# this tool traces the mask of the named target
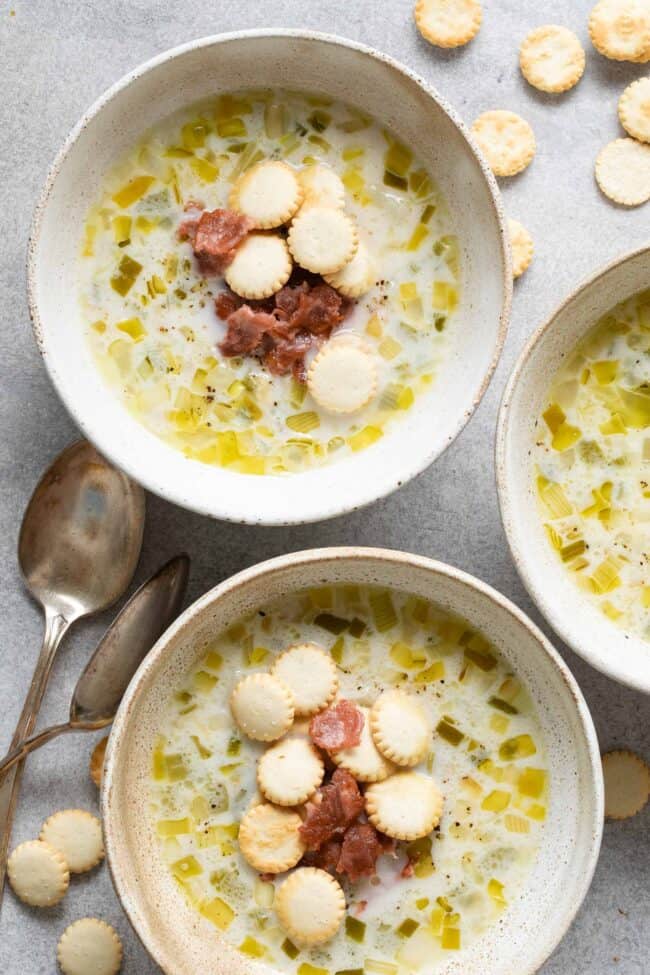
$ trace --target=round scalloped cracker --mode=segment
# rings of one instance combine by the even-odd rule
[[[650,5],[639,0],[600,0],[592,10],[589,20],[589,34],[594,47],[605,57],[615,60],[645,60],[650,46]]]
[[[508,228],[510,239],[512,255],[513,277],[517,278],[522,275],[529,266],[532,260],[534,248],[532,237],[525,227],[518,221],[512,218],[508,218]]]
[[[472,132],[481,150],[496,176],[513,176],[524,170],[530,163],[535,155],[536,147],[534,134],[530,125],[516,113],[505,110],[490,110],[479,116],[472,125]]]
[[[288,237],[289,249],[295,261],[306,270],[323,275],[335,273],[343,268],[353,258],[358,246],[358,234],[353,221],[341,210],[326,206],[314,205],[300,211],[292,222]]]
[[[629,750],[616,750],[602,755],[602,761],[605,790],[605,816],[610,819],[623,820],[633,816],[640,812],[646,804],[650,795],[650,769],[644,760]]]
[[[99,919],[88,917],[76,921],[65,930],[59,941],[57,949],[57,959],[64,975],[116,975],[121,966],[123,954],[122,944],[115,930],[105,922]]]
[[[369,716],[370,712],[368,708],[357,704],[358,709],[363,713],[364,722],[359,745],[330,753],[330,757],[336,765],[348,771],[357,781],[372,783],[379,782],[387,778],[395,769],[394,764],[384,757],[375,745],[370,727]]]
[[[310,364],[307,375],[307,387],[314,400],[324,409],[331,413],[350,414],[363,408],[375,395],[377,388],[377,370],[374,355],[362,340],[351,334],[342,334],[324,344]]]
[[[316,790],[323,780],[324,770],[323,761],[315,748],[306,738],[288,736],[269,748],[259,759],[257,769],[257,779],[260,790],[269,801],[281,806],[296,806],[306,801]]]
[[[278,227],[289,221],[299,208],[303,200],[304,193],[296,173],[288,164],[282,161],[265,160],[255,165],[240,177],[231,190],[229,200],[230,207],[253,221],[257,229],[270,229]]]
[[[335,878],[324,870],[306,867],[297,869],[286,878],[276,891],[274,904],[280,923],[292,942],[304,946],[312,946],[320,944],[331,939],[340,927],[345,911],[346,904],[342,888]]]
[[[319,163],[305,167],[296,173],[304,194],[303,209],[316,205],[341,209],[345,203],[345,187],[340,177],[329,167]]]
[[[633,81],[624,91],[620,97],[618,105],[618,114],[622,127],[634,138],[643,142],[650,142],[650,76]]]
[[[90,776],[97,787],[101,787],[104,764],[105,754],[109,736],[105,736],[97,742],[93,749],[90,760],[89,767]]]
[[[431,832],[439,823],[442,810],[442,796],[432,777],[411,771],[396,773],[384,781],[369,786],[365,793],[366,812],[370,821],[378,830],[395,839],[411,841],[424,836]]]
[[[277,658],[270,673],[282,680],[291,689],[294,699],[295,715],[300,716],[311,716],[326,707],[333,699],[338,689],[338,676],[335,662],[322,648],[313,643],[304,643],[290,647]]]
[[[415,7],[414,14],[416,25],[422,36],[431,44],[445,48],[452,48],[464,45],[473,39],[478,32],[482,22],[482,9],[480,0],[418,0]]]
[[[358,298],[371,288],[375,280],[375,270],[367,248],[363,242],[359,241],[355,256],[342,269],[333,274],[328,274],[324,276],[327,283],[348,298]]]
[[[61,852],[49,844],[40,840],[26,841],[16,847],[9,858],[7,866],[7,876],[16,896],[26,904],[36,907],[47,907],[55,905],[64,897],[69,885],[69,873],[68,866]]]
[[[264,233],[250,233],[238,248],[233,259],[224,272],[224,277],[231,290],[241,297],[249,299],[261,299],[269,297],[279,291],[289,279],[292,269],[291,259],[285,239],[277,235]]]
[[[595,178],[602,192],[610,199],[619,204],[627,206],[636,206],[645,203],[650,197],[650,145],[628,138],[621,138],[613,141],[603,148],[597,158],[595,166]]]
[[[104,857],[104,849],[101,822],[97,817],[82,809],[70,809],[57,812],[50,816],[43,825],[39,838],[59,850],[64,857],[71,873],[83,873],[95,867]]]
[[[279,808],[267,803],[262,803],[249,808],[241,820],[238,837],[239,844],[242,855],[253,868],[263,873],[281,873],[296,865],[303,856],[305,848],[299,832],[302,821],[298,813],[292,810]]]
[[[431,724],[421,703],[414,697],[399,689],[395,689],[382,693],[370,710],[370,724],[374,742],[381,753],[388,759],[401,766],[414,766],[422,760],[428,751],[431,741]]]
[[[568,28],[557,25],[545,25],[532,30],[523,41],[520,47],[519,63],[523,76],[533,87],[548,93],[561,93],[574,87],[582,77],[585,67],[585,52],[577,36]]]
[[[233,690],[230,699],[231,712],[237,725],[247,737],[260,741],[273,741],[281,737],[292,725],[294,717],[294,709],[293,696],[289,687],[277,677],[263,673],[256,673],[243,678]]]

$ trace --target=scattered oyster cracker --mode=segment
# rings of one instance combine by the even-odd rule
[[[650,143],[650,77],[645,77],[636,80],[626,87],[619,99],[618,108],[618,113],[621,124],[631,137],[643,142]]]
[[[621,138],[613,141],[603,148],[597,158],[595,165],[595,178],[602,192],[611,200],[624,206],[638,206],[650,199],[650,145],[628,138]]]
[[[480,29],[482,18],[482,9],[480,0],[418,0],[415,6],[414,15],[417,28],[426,41],[434,45],[445,48],[452,48],[464,45],[473,39]]]
[[[238,837],[239,847],[244,858],[254,869],[264,873],[281,873],[296,865],[302,857],[306,849],[299,832],[302,821],[298,813],[293,810],[280,808],[263,802],[250,807],[241,819]]]
[[[650,769],[644,760],[629,750],[616,750],[602,755],[602,761],[605,789],[605,816],[610,819],[623,820],[635,815],[641,811],[650,797]]]
[[[526,228],[518,221],[509,217],[507,222],[512,254],[513,278],[519,278],[529,266],[533,257],[534,247],[532,237]]]
[[[411,841],[425,836],[432,831],[439,822],[442,809],[442,795],[431,777],[420,773],[400,771],[384,781],[370,785],[365,792],[366,812],[371,823],[381,832],[395,839]]]
[[[359,745],[348,748],[340,749],[330,754],[332,761],[338,766],[344,769],[360,782],[379,782],[387,778],[395,769],[393,763],[386,759],[377,748],[373,739],[369,719],[369,709],[360,705],[356,705],[363,715],[364,721]]]
[[[71,873],[83,873],[95,867],[104,857],[104,850],[101,823],[99,819],[88,812],[80,809],[70,809],[56,812],[45,821],[40,833],[39,839],[48,843],[62,854]]]
[[[57,948],[57,959],[63,975],[116,975],[122,964],[123,950],[120,938],[112,927],[102,920],[88,917],[76,921],[67,927],[59,941]]]
[[[291,941],[302,946],[314,946],[331,939],[341,925],[346,906],[344,894],[338,881],[324,870],[306,867],[298,869],[291,873],[276,890],[274,905],[279,920]]]
[[[645,60],[650,51],[650,5],[639,0],[600,0],[591,11],[589,22],[589,32],[592,43],[598,52],[611,60]]]
[[[324,345],[312,361],[307,372],[307,387],[314,400],[324,409],[332,413],[346,414],[355,412],[363,408],[375,395],[377,387],[377,371],[374,356],[364,342],[352,335],[341,334]]]
[[[278,739],[290,728],[294,718],[294,709],[293,696],[288,686],[276,677],[263,673],[256,673],[243,678],[235,687],[230,698],[230,706],[235,722],[242,732],[254,740],[271,741]]]
[[[288,237],[289,249],[295,261],[306,270],[320,274],[331,274],[342,269],[353,258],[358,246],[358,237],[356,227],[350,218],[341,210],[330,207],[314,205],[300,211],[292,222]]]
[[[96,743],[91,754],[89,766],[89,770],[91,778],[97,787],[101,787],[104,764],[105,754],[109,736],[105,736]]]
[[[241,297],[255,300],[269,297],[281,289],[290,277],[292,268],[291,258],[285,240],[279,235],[263,233],[250,233],[237,249],[234,258],[225,270],[224,277],[231,290]]]
[[[64,897],[69,885],[69,869],[64,857],[58,849],[41,840],[31,840],[23,843],[16,847],[9,858],[7,866],[7,876],[16,896],[26,904],[36,907],[49,907],[55,905]]]
[[[304,192],[296,173],[287,163],[277,160],[265,160],[252,167],[239,178],[231,190],[228,203],[232,209],[248,217],[257,229],[270,229],[279,227],[290,220],[299,208],[303,200]]]
[[[413,696],[399,689],[393,689],[380,694],[371,709],[369,718],[373,739],[380,752],[389,760],[400,766],[414,766],[423,759],[430,747],[432,734],[431,724],[420,702]]]
[[[562,93],[574,87],[582,77],[585,67],[585,52],[577,36],[565,27],[557,25],[545,25],[532,30],[521,43],[519,61],[522,74],[533,87],[548,93]]]
[[[335,662],[330,655],[324,652],[322,648],[312,643],[292,645],[277,658],[271,670],[271,674],[281,679],[292,691],[296,716],[310,716],[323,709],[333,700],[339,685]]]
[[[325,281],[347,298],[359,298],[372,287],[375,277],[375,271],[367,247],[363,242],[359,241],[356,253],[350,262],[337,272],[324,275]]]
[[[516,113],[505,110],[490,110],[479,116],[472,125],[472,133],[496,176],[513,176],[523,171],[530,163],[535,155],[536,147],[534,134],[530,125]]]
[[[258,760],[257,769],[257,778],[259,789],[268,800],[276,805],[293,807],[303,803],[311,797],[323,780],[324,772],[323,762],[318,752],[305,737],[284,736],[280,741],[268,748]]]
[[[297,176],[304,193],[304,200],[302,204],[302,209],[316,205],[330,207],[337,209],[342,208],[345,202],[345,187],[340,177],[331,168],[320,163],[315,163],[298,171]]]

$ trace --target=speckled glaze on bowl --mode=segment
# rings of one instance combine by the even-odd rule
[[[608,676],[628,686],[650,693],[650,645],[639,637],[628,634],[605,616],[595,604],[575,586],[558,562],[556,554],[549,544],[539,512],[531,454],[535,423],[541,414],[552,378],[588,330],[617,303],[648,287],[650,279],[650,246],[628,254],[602,268],[570,295],[532,337],[519,358],[504,393],[498,422],[496,446],[496,468],[501,515],[513,558],[525,586],[550,624],[571,648],[593,666]]]
[[[569,670],[541,632],[514,605],[490,587],[457,569],[414,555],[379,549],[340,548],[316,550],[283,556],[241,572],[204,595],[179,618],[150,653],[131,683],[114,723],[107,754],[102,795],[102,808],[108,861],[119,898],[144,945],[168,975],[260,975],[273,970],[238,953],[213,926],[189,906],[161,860],[148,812],[148,783],[154,739],[165,723],[166,702],[201,654],[206,642],[242,616],[284,593],[327,583],[374,584],[419,595],[464,618],[496,644],[526,687],[537,708],[546,740],[552,792],[542,848],[521,895],[480,941],[453,956],[435,975],[530,975],[538,969],[567,930],[589,886],[599,851],[603,818],[602,775],[596,736],[587,706]]]
[[[510,254],[496,182],[460,119],[427,84],[393,59],[349,40],[303,31],[269,30],[208,37],[168,51],[134,70],[113,86],[86,112],[55,160],[35,214],[28,258],[29,304],[37,342],[55,388],[77,424],[102,453],[148,489],[184,507],[213,517],[255,524],[291,524],[326,519],[357,508],[387,494],[425,469],[461,431],[484,393],[500,354],[509,316],[512,284]],[[146,430],[124,407],[100,377],[93,363],[78,304],[76,272],[83,223],[88,206],[98,197],[105,172],[151,125],[183,106],[221,91],[276,85],[321,92],[351,102],[379,119],[414,149],[435,176],[452,211],[461,246],[461,299],[447,361],[429,394],[420,397],[408,414],[373,447],[325,467],[283,477],[244,475],[190,459]]]

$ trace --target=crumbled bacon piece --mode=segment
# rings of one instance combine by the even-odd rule
[[[365,876],[373,876],[376,871],[376,861],[383,851],[382,845],[373,826],[368,823],[361,823],[350,826],[345,832],[336,871],[340,874],[346,873],[353,882]]]
[[[213,211],[204,211],[193,229],[194,220],[183,221],[179,230],[191,242],[201,270],[205,274],[221,274],[232,260],[238,247],[253,227],[252,221],[242,215],[226,209],[217,209]]]
[[[329,783],[319,788],[315,796],[306,806],[306,816],[299,831],[307,850],[317,850],[328,840],[344,831],[356,818],[364,808],[364,800],[353,777],[346,770],[336,769]]]
[[[277,325],[277,321],[273,316],[261,311],[255,311],[245,304],[231,313],[228,317],[228,331],[225,338],[219,345],[221,352],[227,356],[249,355],[254,353],[260,346],[265,336],[273,331]]]
[[[332,873],[336,872],[342,848],[342,843],[336,839],[329,839],[317,850],[313,851],[309,851],[303,856],[302,861],[303,865],[320,868]]]
[[[338,703],[315,715],[310,722],[309,730],[311,738],[317,746],[329,752],[333,752],[346,748],[354,747],[360,743],[364,720],[362,712],[351,702],[342,698]]]
[[[239,297],[230,291],[222,291],[215,297],[215,309],[218,316],[221,320],[227,320],[230,315],[244,304],[244,300]]]
[[[341,323],[348,309],[346,299],[328,284],[318,284],[310,290],[304,291],[299,295],[297,306],[289,320],[290,325],[295,328],[303,328],[315,335],[324,335],[328,338],[333,329]]]

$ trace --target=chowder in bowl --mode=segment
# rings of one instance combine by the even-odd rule
[[[208,38],[160,56],[116,85],[88,112],[56,161],[36,216],[30,250],[30,295],[36,335],[55,385],[83,430],[104,452],[145,486],[187,507],[230,520],[269,523],[316,520],[350,510],[398,487],[429,464],[458,433],[482,395],[501,348],[511,297],[509,258],[495,185],[457,119],[428,88],[399,65],[362,47],[327,37],[286,31]]]
[[[615,261],[581,286],[531,339],[514,371],[502,403],[497,441],[497,468],[501,511],[514,559],[533,598],[562,637],[591,664],[622,683],[650,691],[650,565],[648,559],[650,539],[650,294],[647,289],[650,250],[644,249]]]
[[[476,580],[426,559],[376,550],[340,549],[286,556],[243,573],[204,596],[173,628],[140,671],[123,704],[111,740],[103,798],[108,856],[118,892],[143,942],[166,971],[247,971],[252,965],[299,975],[322,971],[478,973],[533,972],[561,937],[587,888],[600,842],[602,791],[597,747],[589,715],[571,676],[547,642],[513,606]],[[287,649],[307,645],[327,660],[336,682],[308,721],[299,714],[262,740],[237,703],[248,685],[265,687],[265,716],[280,675],[288,681]],[[426,719],[425,746],[409,756],[387,751],[375,718],[381,701],[398,701]],[[326,886],[314,933],[286,908],[286,891],[316,874]],[[364,716],[360,745],[339,750],[321,735],[332,711],[344,706]],[[281,793],[298,758],[319,766],[300,802]],[[280,829],[270,841],[261,825],[269,815]],[[333,889],[341,907],[332,920],[326,898]],[[293,688],[298,711],[303,683]],[[172,930],[163,919],[178,918]]]

